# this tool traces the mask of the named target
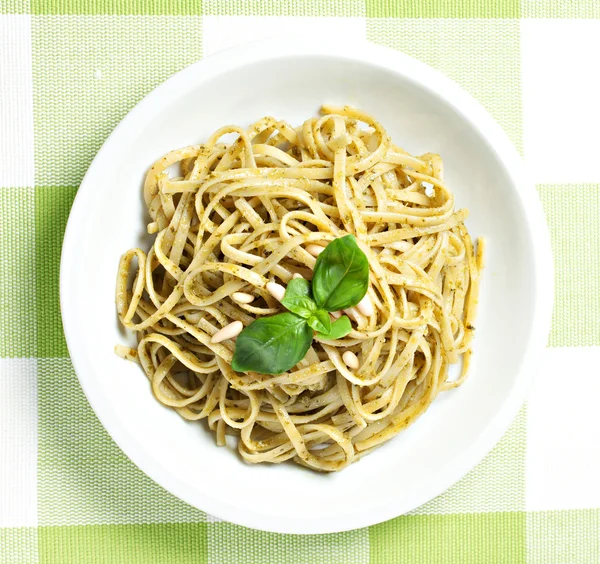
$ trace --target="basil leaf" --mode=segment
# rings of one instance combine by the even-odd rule
[[[319,255],[316,262],[312,283],[313,298],[319,308],[328,311],[338,311],[358,304],[367,292],[369,280],[369,265],[366,255],[360,250],[353,235],[348,235],[331,242]]]
[[[327,333],[329,333],[331,329],[331,320],[329,315],[326,311],[322,310],[316,310],[312,316],[307,319],[308,325],[316,331]]]
[[[309,319],[317,310],[316,305],[310,296],[310,284],[307,280],[298,278],[299,279],[293,279],[288,283],[284,297],[281,302],[284,307],[290,311],[300,316],[305,319]]]
[[[246,327],[237,338],[235,351],[232,361],[233,371],[244,372],[253,371],[265,374],[280,374],[290,369],[303,359],[311,345],[313,338],[313,330],[307,325],[306,320],[291,313],[285,312],[274,316],[259,318]]]
[[[342,316],[331,324],[331,330],[327,333],[318,332],[316,336],[321,339],[326,340],[332,340],[339,339],[344,337],[350,333],[352,329],[350,319],[346,316]]]

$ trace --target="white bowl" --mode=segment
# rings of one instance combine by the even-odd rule
[[[190,504],[220,518],[254,528],[285,533],[328,533],[371,525],[408,512],[443,492],[481,460],[500,438],[520,408],[538,365],[548,332],[553,287],[549,238],[535,189],[524,177],[519,156],[501,129],[476,101],[445,76],[406,55],[365,43],[342,46],[292,42],[261,42],[216,54],[181,71],[151,93],[130,112],[99,151],[78,192],[67,226],[61,262],[61,306],[68,348],[83,389],[101,422],[131,460],[163,487]],[[466,385],[440,396],[426,414],[405,432],[339,474],[320,474],[292,465],[246,465],[232,448],[218,448],[202,423],[188,423],[156,401],[140,367],[116,357],[112,347],[130,338],[120,330],[115,313],[114,290],[119,254],[134,246],[150,246],[144,230],[141,182],[151,162],[171,149],[205,140],[210,133],[226,123],[246,125],[267,114],[298,124],[316,113],[323,102],[358,106],[377,117],[397,144],[414,154],[438,152],[445,162],[445,177],[456,196],[457,206],[471,209],[467,224],[473,236],[485,236],[488,242],[487,265],[483,280],[472,370]]]

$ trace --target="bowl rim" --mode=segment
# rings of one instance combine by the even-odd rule
[[[190,65],[172,76],[144,97],[121,121],[101,147],[85,175],[75,198],[66,227],[61,256],[60,273],[60,304],[65,336],[73,367],[88,401],[102,424],[122,451],[146,474],[169,492],[187,503],[221,519],[264,531],[299,534],[332,533],[373,525],[403,514],[429,501],[450,487],[481,461],[500,439],[516,416],[526,397],[546,346],[552,312],[554,279],[550,237],[540,201],[518,153],[503,130],[476,100],[447,76],[427,65],[401,52],[364,41],[355,41],[350,45],[334,40],[306,43],[299,40],[282,43],[272,38],[249,43],[218,52]],[[92,178],[106,167],[119,149],[118,139],[128,131],[133,131],[142,126],[149,116],[158,113],[175,99],[195,87],[197,76],[205,83],[217,76],[248,64],[267,61],[306,56],[335,58],[367,64],[402,76],[423,88],[437,93],[486,140],[510,178],[518,200],[524,209],[530,231],[535,239],[534,268],[536,280],[531,330],[523,359],[513,386],[501,406],[475,440],[456,459],[438,479],[410,493],[400,505],[392,495],[389,501],[368,511],[340,517],[308,520],[287,516],[266,515],[257,510],[240,508],[189,489],[175,477],[156,466],[112,413],[111,403],[104,400],[94,379],[86,378],[86,366],[75,340],[77,312],[68,305],[73,283],[67,273],[76,266],[78,243],[76,235],[91,194],[86,188]]]

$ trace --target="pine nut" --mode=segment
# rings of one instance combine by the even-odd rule
[[[333,312],[330,312],[330,316],[335,320],[339,319],[341,317],[342,313],[341,311],[337,311]]]
[[[242,321],[234,321],[221,329],[211,337],[211,343],[219,343],[225,340],[231,339],[238,336],[244,328]]]
[[[347,366],[351,369],[356,370],[360,365],[358,357],[351,351],[347,351],[342,354],[342,359]]]
[[[298,273],[294,273],[292,278],[295,279],[299,279],[304,277],[302,275]]]
[[[357,308],[360,313],[367,317],[374,315],[374,308],[370,297],[367,293],[357,305]]]
[[[325,247],[318,245],[312,244],[305,246],[305,250],[310,254],[315,257],[318,257],[319,254],[324,251]]]
[[[351,308],[344,309],[343,312],[344,313],[350,318],[356,321],[358,320],[357,317],[360,314],[355,307],[349,307]]]
[[[285,288],[281,285],[274,282],[270,282],[265,285],[267,290],[276,300],[280,301],[284,298],[285,292]]]
[[[232,297],[236,302],[244,304],[248,304],[252,302],[255,298],[253,295],[243,292],[233,292]]]

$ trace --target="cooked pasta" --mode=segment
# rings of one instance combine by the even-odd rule
[[[205,420],[221,446],[228,435],[237,436],[240,456],[249,463],[292,461],[319,471],[338,471],[404,430],[426,411],[438,394],[463,383],[470,361],[484,241],[475,248],[464,223],[468,210],[454,210],[454,196],[444,183],[441,157],[428,153],[416,158],[393,144],[382,125],[369,115],[351,107],[322,106],[322,117],[309,119],[299,128],[267,116],[246,129],[230,125],[215,132],[206,143],[175,150],[160,158],[148,171],[143,190],[150,220],[146,229],[156,237],[148,253],[136,247],[122,255],[118,270],[116,301],[120,323],[137,334],[138,349],[118,345],[115,352],[142,365],[156,399],[188,420]],[[343,338],[329,341],[315,337],[305,357],[292,369],[279,375],[235,372],[231,367],[237,331],[261,317],[286,311],[266,285],[274,282],[284,287],[296,276],[311,280],[318,248],[351,233],[370,263],[366,306],[347,309],[353,331]],[[449,379],[449,365],[463,363],[456,380]]]

